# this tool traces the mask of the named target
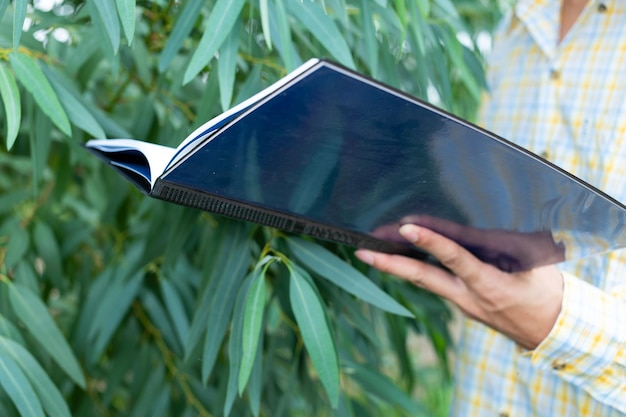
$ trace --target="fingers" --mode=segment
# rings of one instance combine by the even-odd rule
[[[447,238],[428,229],[419,227],[410,223],[401,227],[399,231],[401,235],[418,248],[425,250],[436,258],[455,275],[462,279],[466,284],[470,285],[478,281],[483,274],[486,265],[457,243]]]
[[[465,292],[466,288],[461,280],[444,270],[438,267],[407,257],[374,252],[367,250],[359,249],[354,254],[362,261],[372,266],[381,271],[391,274],[408,281],[420,287],[453,301],[458,301]]]

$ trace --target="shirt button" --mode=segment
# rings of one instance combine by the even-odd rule
[[[598,6],[598,12],[603,13],[605,13],[607,10],[607,6],[605,4],[601,3]]]
[[[549,153],[547,150],[545,150],[541,152],[540,155],[543,159],[549,159],[550,154]]]
[[[557,371],[564,370],[567,366],[567,364],[561,360],[559,359],[557,359],[552,362],[552,368]]]
[[[553,69],[551,70],[550,71],[550,78],[555,81],[560,79],[561,74],[560,73],[558,70],[554,69]]]
[[[498,417],[509,417],[509,414],[505,412],[502,412],[498,414]]]

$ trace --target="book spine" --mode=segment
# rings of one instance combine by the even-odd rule
[[[237,219],[251,222],[298,234],[305,234],[317,238],[357,247],[366,248],[378,251],[398,253],[404,252],[408,249],[401,245],[383,241],[360,233],[343,230],[314,222],[291,215],[283,213],[278,214],[268,209],[256,207],[242,202],[238,202],[167,182],[162,180],[158,180],[151,195],[156,198],[178,204]]]

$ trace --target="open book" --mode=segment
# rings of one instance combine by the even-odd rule
[[[495,135],[403,93],[329,61],[311,60],[273,85],[195,130],[176,149],[130,139],[90,140],[85,146],[110,164],[146,194],[164,200],[297,233],[355,246],[425,258],[424,254],[408,246],[396,232],[402,222],[418,222],[456,240],[479,257],[506,270],[521,270],[626,246],[624,229],[626,208],[613,199],[539,157]]]

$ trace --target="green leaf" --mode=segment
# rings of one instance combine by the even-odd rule
[[[146,382],[141,388],[141,393],[138,397],[130,415],[134,417],[152,417],[150,412],[163,385],[164,381],[165,372],[163,364],[158,364],[152,369]]]
[[[34,226],[33,234],[34,244],[40,257],[43,259],[45,268],[45,275],[49,277],[51,281],[55,283],[59,288],[62,284],[62,276],[61,255],[59,246],[52,230],[45,222],[37,221]]]
[[[28,289],[17,284],[9,284],[9,298],[11,306],[16,314],[30,333],[42,346],[46,350],[65,373],[81,387],[85,389],[86,383],[83,373],[68,343],[51,317],[45,304],[33,293]]]
[[[263,385],[263,348],[258,348],[256,354],[252,370],[247,387],[249,404],[250,404],[250,408],[254,417],[258,417],[260,415],[261,401]],[[263,346],[263,341],[264,337],[263,332],[260,333],[259,346]]]
[[[403,33],[406,29],[408,21],[408,17],[407,12],[405,0],[395,0],[396,12],[396,13],[398,17],[402,23],[402,27]]]
[[[194,78],[211,60],[230,32],[238,18],[241,11],[246,0],[218,0],[211,12],[202,37],[193,55],[185,73],[183,82],[186,84]]]
[[[260,0],[259,6],[260,8],[261,21],[262,29],[264,37],[268,50],[272,51],[272,44],[270,28],[269,11],[268,4],[269,0]]]
[[[14,52],[9,55],[11,65],[17,78],[20,82],[33,96],[37,104],[42,110],[62,132],[69,136],[71,135],[71,127],[67,116],[54,91],[43,73],[36,60],[29,56],[18,52]]]
[[[3,62],[0,62],[0,97],[4,104],[7,127],[6,145],[8,150],[11,149],[18,135],[21,121],[21,105],[20,94],[15,80],[11,71],[7,68]]]
[[[0,352],[4,352],[14,360],[20,367],[30,382],[43,407],[44,411],[50,416],[59,417],[71,417],[70,411],[61,393],[41,366],[36,360],[24,347],[12,340],[0,336]]]
[[[9,0],[0,0],[0,21],[1,21],[4,15],[9,3]]]
[[[306,29],[329,51],[332,56],[345,66],[354,69],[355,65],[349,48],[345,40],[333,21],[318,4],[310,1],[297,2],[291,1],[286,1],[287,8]]]
[[[173,351],[177,353],[182,351],[182,344],[180,344],[168,315],[161,302],[153,292],[143,290],[139,298],[151,321],[159,330],[168,346],[170,346]]]
[[[250,273],[245,279],[239,289],[234,305],[234,309],[230,337],[228,344],[229,372],[226,395],[224,402],[223,413],[225,417],[229,417],[237,392],[240,366],[242,354],[242,346],[243,326],[246,303],[246,296],[252,283],[254,277],[254,273]]]
[[[29,247],[30,238],[27,231],[18,223],[12,228],[10,238],[4,260],[5,267],[8,269],[12,268],[18,261],[20,261],[27,251]]]
[[[239,34],[238,25],[235,26],[220,49],[218,64],[219,87],[222,110],[224,111],[229,110],[232,100],[236,71],[237,59],[237,54],[239,46]]]
[[[186,314],[184,305],[179,295],[174,287],[167,279],[160,280],[161,291],[168,313],[174,326],[174,329],[181,344],[181,346],[184,346],[189,332],[189,320]]]
[[[239,286],[245,275],[249,262],[250,255],[245,247],[235,247],[227,256],[226,268],[222,269],[218,269],[219,273],[212,278],[219,280],[210,308],[208,317],[210,318],[206,324],[206,333],[205,342],[202,360],[202,381],[207,380],[213,368],[222,341],[229,324]]]
[[[373,17],[371,9],[370,0],[362,0],[361,5],[361,9],[364,41],[366,46],[366,54],[371,76],[377,79],[378,67],[378,54],[376,34]]]
[[[318,244],[299,238],[287,238],[287,243],[290,249],[298,260],[311,270],[364,301],[391,313],[409,317],[413,317],[410,311],[396,301],[373,283],[364,275],[341,259]]]
[[[173,30],[166,43],[159,60],[159,72],[162,72],[166,70],[177,53],[185,40],[192,30],[201,10],[205,3],[203,0],[191,0],[185,5],[176,22]]]
[[[121,21],[125,36],[127,40],[129,45],[131,45],[133,40],[135,29],[135,16],[136,0],[115,0],[120,21]]]
[[[31,119],[35,122],[29,126],[30,130],[29,141],[31,148],[31,153],[33,180],[35,195],[37,195],[39,184],[44,172],[49,154],[51,139],[52,123],[50,119],[45,115],[41,109],[30,106],[29,115],[32,115]],[[54,277],[60,280],[60,276]],[[57,284],[59,281],[52,281]]]
[[[11,339],[15,341],[23,344],[24,342],[23,338],[18,329],[14,324],[9,321],[0,313],[0,336]]]
[[[351,361],[347,361],[346,372],[364,388],[368,393],[376,396],[387,403],[397,405],[401,407],[410,415],[428,415],[427,411],[422,408],[413,400],[409,394],[403,391],[391,380],[385,376],[364,366]]]
[[[203,366],[205,374],[209,375],[214,363],[229,322],[239,285],[245,276],[248,266],[250,256],[247,241],[249,228],[244,223],[222,219],[218,225],[217,232],[212,238],[212,255],[215,259],[210,265],[212,271],[208,281],[200,296],[197,310],[194,314],[188,336],[185,345],[185,360],[189,359],[204,331],[211,331],[211,336],[206,336],[203,357]]]
[[[262,325],[265,302],[266,285],[265,274],[267,265],[258,269],[253,278],[252,283],[246,295],[242,337],[242,357],[240,362],[240,366],[238,382],[238,391],[241,396],[247,383],[254,364],[258,348]]]
[[[117,54],[120,43],[120,26],[114,2],[110,0],[90,0],[94,7],[91,8],[92,13],[97,13],[97,15],[92,15],[92,19],[100,19],[100,21],[103,25],[108,39],[112,48],[113,54]]]
[[[276,39],[276,46],[283,61],[285,67],[288,72],[290,72],[296,68],[298,64],[298,59],[294,44],[291,38],[291,32],[287,12],[283,0],[275,0],[276,5],[274,8],[272,3],[270,3],[270,28],[273,32],[277,27],[278,36],[272,34],[272,38]]]
[[[24,23],[26,18],[28,0],[14,0],[13,31],[13,47],[14,51],[17,51],[19,46]]]
[[[106,134],[92,113],[83,102],[83,98],[67,86],[65,81],[45,64],[42,68],[44,73],[49,81],[52,87],[56,93],[70,120],[74,125],[96,138],[105,138]]]
[[[317,292],[312,281],[305,271],[295,267],[290,269],[290,289],[289,294],[291,307],[295,316],[304,344],[334,409],[337,405],[339,398],[339,370],[337,353],[333,337],[330,330],[322,301]]]
[[[39,400],[27,378],[12,358],[0,350],[0,385],[12,400],[18,411],[21,417],[44,417],[44,413]]]
[[[90,354],[91,358],[95,360],[102,354],[130,307],[133,301],[136,297],[143,281],[143,274],[140,270],[130,279],[126,282],[116,282],[101,296],[98,308],[93,319],[92,326],[89,333],[89,337],[93,341]]]

